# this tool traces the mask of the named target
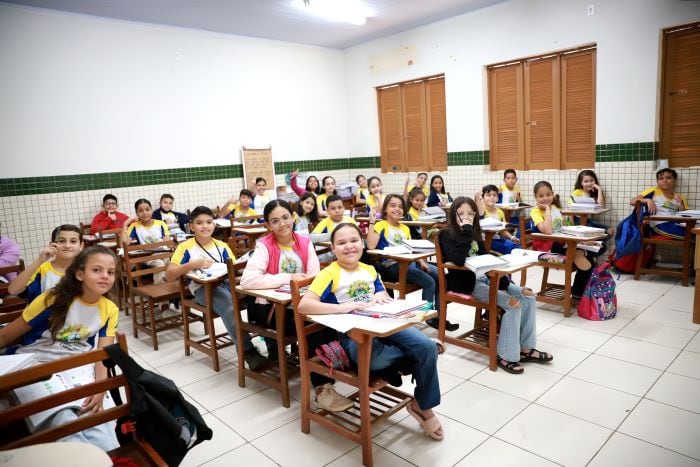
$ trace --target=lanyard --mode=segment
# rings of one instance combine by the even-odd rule
[[[195,241],[200,248],[201,249],[215,262],[218,263],[222,263],[224,262],[222,253],[219,249],[218,244],[217,246],[214,242],[215,247],[220,258],[220,260],[218,260],[213,256],[209,253],[209,251],[204,248],[195,237]]]

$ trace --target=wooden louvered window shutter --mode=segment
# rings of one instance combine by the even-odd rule
[[[664,42],[661,126],[660,157],[669,159],[670,166],[685,167],[700,165],[700,23],[693,23],[664,31]]]
[[[446,122],[446,114],[445,81],[443,76],[439,78],[426,80],[426,97],[428,140],[427,146],[429,151],[428,157],[430,164],[430,170],[435,171],[446,171],[448,166],[447,155]]]
[[[525,165],[524,149],[523,112],[522,64],[518,63],[489,69],[489,119],[491,141],[490,150],[492,170],[503,170],[509,168],[524,169]]]
[[[395,86],[379,89],[377,93],[378,99],[381,151],[381,167],[383,172],[395,171],[402,168],[404,164],[403,157],[403,147],[404,143],[403,134],[403,121],[401,109],[401,92],[399,86]]]
[[[561,70],[561,131],[562,169],[578,169],[592,167],[595,159],[595,75],[596,51],[592,50],[562,55]]]
[[[531,170],[556,169],[569,169],[593,167],[595,162],[595,44],[575,49],[488,66],[489,107],[490,161],[492,170],[503,170],[509,168]]]
[[[557,56],[525,61],[524,66],[524,95],[525,123],[524,127],[525,139],[526,169],[540,170],[560,167],[559,126],[559,60]]]
[[[444,76],[438,76],[377,88],[381,151],[381,167],[383,172],[408,171],[431,171],[447,169],[447,148]]]

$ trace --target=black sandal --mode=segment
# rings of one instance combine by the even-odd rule
[[[533,348],[526,352],[520,352],[520,362],[531,362],[544,364],[553,361],[553,355],[538,350]],[[537,351],[537,356],[533,355]]]
[[[510,362],[499,357],[497,363],[498,366],[507,372],[513,374],[521,374],[524,372],[524,368],[520,364],[519,362]]]
[[[453,323],[449,321],[446,321],[446,327],[445,325],[446,331],[452,332],[460,328],[458,323]],[[439,323],[439,319],[437,318],[431,318],[426,321],[427,324],[432,327],[436,329],[438,329]]]

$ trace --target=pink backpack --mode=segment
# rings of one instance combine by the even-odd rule
[[[616,285],[610,270],[610,264],[607,262],[596,267],[593,271],[589,279],[582,297],[579,302],[577,309],[579,316],[589,320],[607,320],[615,317],[617,309],[617,301],[615,290]]]

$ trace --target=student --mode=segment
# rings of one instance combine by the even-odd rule
[[[499,200],[500,203],[518,203],[522,202],[520,187],[517,184],[517,175],[515,169],[506,169],[504,172],[503,184],[499,188],[500,195]]]
[[[414,184],[410,184],[410,176],[406,178],[404,190],[404,198],[407,198],[409,192],[414,188],[421,188],[427,197],[429,194],[429,188],[426,183],[427,182],[428,174],[424,172],[419,172],[416,176]]]
[[[414,221],[420,220],[419,219],[425,203],[426,198],[424,192],[419,188],[413,188],[408,195],[408,204],[409,208],[408,211],[404,217],[405,220]],[[422,227],[412,226],[409,229],[411,239],[422,239]]]
[[[140,245],[144,245],[159,242],[169,238],[170,234],[168,226],[162,220],[154,220],[152,216],[153,213],[151,203],[145,199],[138,199],[134,205],[137,216],[128,218],[124,225],[121,236],[122,244],[126,246],[133,242]],[[154,273],[153,278],[154,284],[159,284],[165,282],[165,271]],[[167,265],[162,259],[157,259],[146,263],[151,267],[159,267]]]
[[[233,219],[244,217],[249,217],[257,215],[256,211],[251,207],[254,195],[249,189],[241,189],[238,199],[234,196],[226,202],[219,212],[219,218],[225,218],[230,216]],[[254,220],[249,220],[248,223],[254,223]]]
[[[505,215],[501,209],[494,206],[498,201],[498,188],[491,184],[483,187],[482,192],[484,207],[484,215],[479,218],[492,218],[502,222],[506,222]],[[519,244],[520,240],[507,230],[503,230],[493,237],[491,245],[491,250],[495,251],[502,254],[509,254],[515,248],[520,248]]]
[[[119,308],[107,297],[114,286],[117,259],[107,247],[93,246],[82,251],[65,271],[65,275],[56,286],[34,299],[18,318],[0,330],[0,349],[20,340],[20,345],[8,348],[8,353],[32,353],[39,362],[51,361],[101,348],[114,343],[118,321]],[[105,423],[65,437],[60,441],[74,441],[94,444],[106,452],[118,447],[113,423]],[[73,421],[82,414],[101,412],[105,393],[87,396],[80,409],[64,408],[48,419],[39,429],[47,429]],[[107,370],[102,362],[96,362],[94,368],[96,380],[107,379]]]
[[[270,196],[266,192],[266,180],[262,177],[257,177],[255,181],[255,188],[256,192],[252,200],[252,207],[258,214],[262,213],[265,205],[267,203],[270,201]]]
[[[294,231],[310,233],[319,221],[318,212],[316,206],[316,198],[314,194],[310,192],[302,194],[296,206],[296,209],[294,213]]]
[[[333,195],[337,195],[337,192],[335,188],[336,184],[335,179],[331,176],[327,176],[322,179],[323,193],[317,196],[317,209],[320,217],[325,217],[329,214],[327,212],[328,208],[327,205],[327,201],[328,197]]]
[[[189,223],[189,218],[186,214],[173,211],[174,198],[172,194],[165,194],[161,195],[159,208],[153,212],[153,219],[158,220],[163,220],[172,232],[175,233],[178,228],[183,232],[186,232],[186,227]]]
[[[342,199],[337,195],[332,195],[327,198],[327,209],[328,217],[323,218],[315,227],[311,234],[311,239],[313,243],[316,243],[329,240],[332,232],[337,225],[341,223],[351,223],[356,224],[356,220],[344,215],[344,207]]]
[[[597,176],[593,170],[583,170],[578,175],[574,189],[569,200],[569,205],[575,202],[574,197],[589,197],[594,199],[601,208],[605,208],[605,198],[603,190],[599,184]],[[589,226],[604,229],[609,236],[614,236],[614,229],[589,219],[586,224]],[[580,217],[574,217],[576,225],[580,225]]]
[[[289,284],[291,279],[300,280],[318,275],[320,268],[314,247],[307,236],[296,234],[293,230],[293,212],[289,204],[282,200],[272,200],[265,206],[264,215],[265,224],[271,233],[258,240],[254,253],[248,262],[241,279],[241,286],[246,289],[273,289]],[[331,411],[343,411],[353,406],[353,401],[338,394],[333,385],[333,379],[312,372],[311,378],[315,393],[314,398],[318,407]],[[253,306],[248,307],[249,320],[272,329],[276,328],[274,307],[265,300],[257,298]],[[335,332],[327,332],[313,333],[310,337],[309,355],[315,355],[315,350],[324,344],[335,339]],[[285,314],[287,334],[295,334],[294,314],[290,312]],[[275,340],[266,338],[269,359],[276,359],[277,349]]]
[[[99,231],[114,229],[122,227],[124,222],[128,219],[127,215],[118,211],[118,201],[115,195],[110,194],[106,194],[103,198],[102,210],[95,215],[92,221],[90,231],[94,235]]]
[[[26,291],[26,298],[30,303],[41,294],[53,288],[64,276],[67,269],[76,257],[82,250],[84,245],[80,228],[74,225],[66,224],[59,226],[52,231],[50,242],[40,253],[36,260],[14,279],[8,286],[8,293],[18,295]]]
[[[384,202],[384,196],[382,192],[382,183],[380,177],[373,176],[368,179],[368,185],[369,195],[366,202],[368,210],[372,208],[378,213],[379,213]]]
[[[355,204],[366,204],[366,201],[369,195],[368,183],[367,178],[361,174],[356,176],[356,181],[358,188],[355,197]]]
[[[299,173],[298,169],[291,172],[289,176],[289,182],[292,189],[298,196],[302,196],[306,192],[310,192],[316,195],[320,195],[322,193],[321,186],[319,182],[317,177],[311,175],[307,177],[305,188],[303,189],[299,187],[296,180]]]
[[[410,239],[410,232],[407,226],[400,223],[406,211],[404,199],[400,195],[392,194],[386,197],[382,209],[382,221],[376,221],[373,208],[370,212],[369,229],[366,240],[368,249],[377,249],[381,250],[389,246],[400,246],[403,240]],[[437,290],[438,277],[437,268],[423,259],[419,259],[408,267],[407,281],[422,287],[422,299],[434,304],[435,309],[439,309],[439,294]],[[395,260],[387,259],[382,262],[382,275],[393,280],[398,280],[399,263]],[[438,318],[433,318],[426,321],[429,325],[437,329],[438,325]],[[448,330],[452,331],[458,329],[459,325],[455,323],[448,323]]]
[[[230,258],[235,260],[234,255],[226,244],[211,237],[215,228],[213,212],[207,207],[199,206],[191,212],[190,229],[196,236],[179,244],[173,255],[166,271],[167,280],[172,281],[191,271],[208,269],[216,263],[225,263]],[[213,291],[213,311],[222,318],[225,327],[235,343],[237,339],[233,314],[233,304],[228,281],[223,281]],[[266,359],[260,355],[250,340],[250,336],[246,336],[244,344],[245,353],[244,358],[252,370],[256,370],[266,364]],[[205,289],[202,284],[191,281],[188,287],[199,305],[205,304]]]
[[[8,267],[17,265],[20,257],[20,247],[15,241],[3,235],[0,235],[0,267]],[[9,273],[5,276],[0,276],[0,282],[9,282],[13,280],[17,277],[17,273]]]
[[[435,175],[431,178],[430,187],[430,192],[427,203],[428,207],[441,206],[445,206],[453,201],[449,193],[447,193],[444,184],[443,178],[439,175]]]
[[[531,218],[538,231],[545,234],[559,233],[565,221],[561,212],[561,207],[558,195],[554,195],[551,183],[544,181],[539,181],[534,187],[535,200],[537,205],[531,212]],[[581,298],[592,271],[592,267],[595,262],[595,256],[592,252],[576,249],[574,264],[577,270],[571,289],[574,298]],[[532,246],[536,250],[566,255],[566,245],[562,242],[535,240]]]
[[[360,230],[356,225],[343,223],[334,230],[331,239],[332,249],[338,259],[319,273],[300,302],[299,311],[304,314],[320,314],[345,313],[379,303],[386,303],[391,301],[383,286],[381,279],[373,267],[360,262],[363,250],[363,243]],[[412,359],[412,371],[416,384],[414,394],[415,398],[407,407],[408,412],[417,420],[426,434],[437,440],[442,440],[444,435],[443,429],[432,409],[440,404],[439,378],[437,372],[437,349],[435,343],[415,328],[411,327],[385,337],[373,339],[370,371],[385,369],[400,359],[407,358]],[[358,362],[357,344],[344,334],[341,343],[352,360]]]
[[[507,372],[514,374],[522,374],[524,369],[521,363],[527,362],[546,363],[554,360],[552,355],[535,349],[536,339],[536,304],[535,295],[531,289],[517,286],[506,279],[507,285],[499,286],[497,305],[505,311],[501,323],[497,346],[498,358],[497,364]],[[471,198],[458,197],[451,206],[448,219],[448,227],[439,233],[439,239],[444,261],[451,262],[458,265],[463,265],[469,256],[488,254],[482,239],[476,204]],[[471,271],[451,271],[447,276],[447,291],[471,295],[477,300],[488,302],[490,290],[489,279],[484,273],[475,274]]]
[[[654,215],[676,215],[679,211],[689,209],[688,204],[685,198],[682,194],[675,192],[675,186],[678,176],[676,171],[672,169],[667,168],[659,170],[656,174],[657,186],[648,189],[630,200],[630,205],[635,205],[639,201],[646,205],[649,214]],[[685,235],[685,227],[673,222],[650,222],[650,225],[655,234],[671,238],[682,240]]]

